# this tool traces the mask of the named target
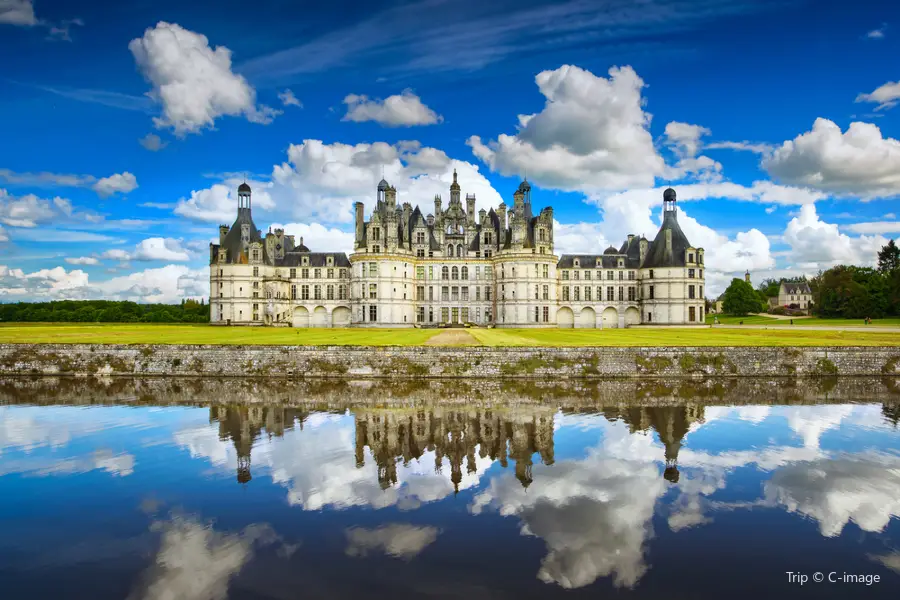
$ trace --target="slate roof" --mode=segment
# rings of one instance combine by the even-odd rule
[[[685,251],[692,246],[678,224],[675,211],[666,211],[663,223],[655,239],[651,243],[647,254],[641,268],[684,267],[686,263]],[[671,231],[671,252],[666,248],[666,231]]]
[[[782,285],[785,294],[790,295],[804,295],[802,294],[810,295],[812,292],[807,282],[783,282]]]
[[[247,262],[248,257],[242,255],[243,244],[241,240],[242,232],[242,225],[249,224],[250,234],[250,243],[257,242],[262,243],[263,241],[261,234],[252,219],[250,208],[239,208],[237,218],[219,247],[227,250],[227,262],[234,263]],[[266,254],[264,244],[263,249],[264,263]]]

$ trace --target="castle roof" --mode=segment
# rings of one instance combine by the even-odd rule
[[[685,251],[692,246],[678,224],[675,211],[666,211],[662,225],[655,239],[650,243],[650,247],[641,268],[682,267],[686,265]],[[667,232],[671,232],[671,248],[666,245]]]

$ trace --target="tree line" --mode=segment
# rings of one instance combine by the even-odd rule
[[[184,300],[179,304],[142,304],[126,301],[91,300],[79,301],[68,300],[33,303],[22,302],[18,303],[0,304],[0,322],[92,322],[115,323],[209,323],[209,306],[202,300]]]
[[[840,265],[820,272],[812,278],[788,279],[766,279],[754,289],[748,282],[735,277],[723,295],[723,313],[743,316],[750,313],[767,312],[768,298],[777,297],[781,282],[807,281],[812,293],[812,312],[820,317],[853,319],[876,318],[900,316],[900,249],[892,239],[878,253],[877,268],[863,267],[851,265]]]

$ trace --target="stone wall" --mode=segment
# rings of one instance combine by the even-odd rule
[[[734,377],[767,377],[900,376],[900,348],[764,348],[742,347],[716,348],[501,348],[479,347],[382,347],[242,346],[11,344],[0,345],[0,375],[182,376],[389,379],[444,378],[538,380],[631,378]]]

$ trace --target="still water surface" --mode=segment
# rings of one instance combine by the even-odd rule
[[[326,410],[275,392],[263,398],[180,390],[178,400],[121,388],[103,405],[80,405],[87,387],[46,395],[23,386],[0,394],[0,598],[178,599],[261,598],[797,598],[897,598],[900,587],[900,412],[896,403],[853,398],[832,403],[792,404],[787,400],[719,406],[712,400],[605,399],[606,406],[563,407],[557,402],[486,401],[483,397],[447,405],[387,389],[381,402],[342,387]],[[811,575],[816,572],[878,577],[878,583],[790,583],[787,571]]]

